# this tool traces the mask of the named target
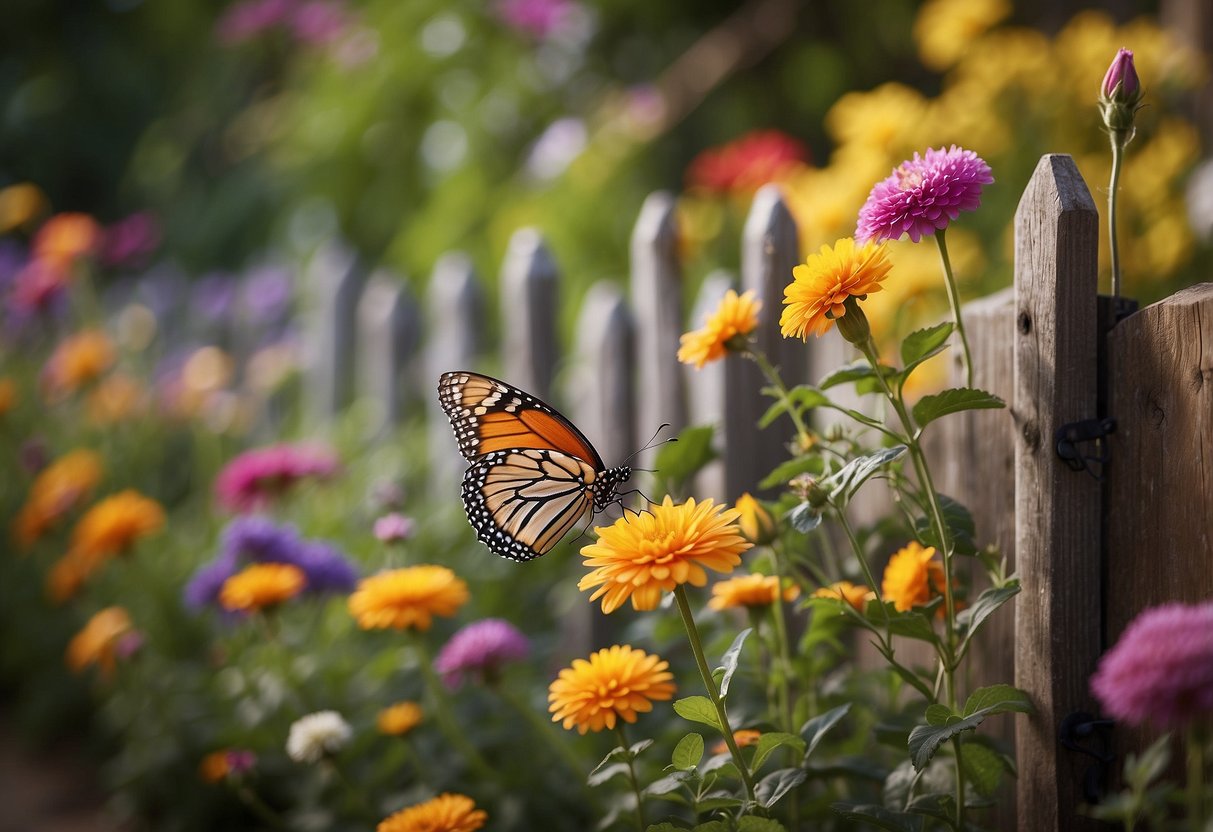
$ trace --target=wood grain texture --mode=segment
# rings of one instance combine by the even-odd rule
[[[634,380],[635,371],[632,316],[619,285],[610,281],[600,281],[591,286],[584,299],[578,321],[575,365],[579,369],[569,377],[567,388],[570,415],[595,446],[608,466],[618,465],[638,447],[632,418],[635,411]]]
[[[523,228],[512,235],[502,267],[500,303],[503,344],[502,361],[504,380],[544,400],[550,400],[558,352],[556,332],[556,317],[558,309],[558,271],[542,236],[536,229]]]
[[[726,465],[730,471],[741,465],[750,468],[745,460],[735,462],[736,455],[726,452],[731,445],[728,438],[743,430],[750,411],[740,397],[729,393],[739,389],[738,382],[744,359],[735,355],[726,355],[722,360],[710,363],[701,368],[690,368],[687,377],[691,423],[698,425],[710,424],[715,427],[714,445],[721,456],[704,467],[695,477],[694,490],[695,497],[709,497],[719,501],[728,500]],[[737,288],[734,276],[719,269],[704,279],[692,309],[690,327],[699,328],[706,316],[715,310],[728,290]],[[748,425],[752,434],[754,424],[751,420]]]
[[[1089,760],[1062,749],[1057,740],[1060,721],[1070,712],[1092,709],[1086,682],[1096,663],[1100,647],[1100,485],[1092,476],[1069,469],[1055,453],[1054,433],[1063,424],[1096,416],[1096,269],[1099,221],[1092,199],[1071,157],[1063,155],[1043,156],[1018,206],[1015,223],[1016,337],[1014,355],[1014,416],[1016,427],[1015,552],[1024,590],[1016,607],[1016,684],[1030,693],[1037,710],[1033,716],[1018,719],[1016,745],[1019,773],[1017,792],[1018,829],[1028,832],[1095,829],[1096,823],[1078,815],[1082,778]]]

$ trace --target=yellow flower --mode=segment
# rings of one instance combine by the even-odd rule
[[[74,672],[79,673],[91,665],[97,665],[105,677],[113,672],[116,660],[116,648],[121,638],[133,630],[133,624],[126,610],[118,606],[112,606],[97,612],[77,635],[73,637],[68,646],[65,657],[67,666]]]
[[[708,603],[709,607],[716,610],[739,607],[748,607],[769,606],[775,602],[778,585],[778,577],[758,574],[750,574],[715,583],[712,587],[712,597]],[[786,601],[796,600],[800,593],[799,586],[791,585],[784,589],[782,598]]]
[[[483,827],[487,819],[487,813],[476,808],[471,798],[456,793],[445,793],[428,801],[404,809],[395,813],[378,824],[377,832],[473,832]]]
[[[112,343],[104,332],[94,329],[80,332],[65,339],[56,348],[47,363],[44,372],[44,383],[52,394],[59,396],[73,392],[99,376],[112,365],[115,359],[115,351]]]
[[[798,337],[806,340],[809,334],[822,335],[833,325],[833,318],[843,317],[845,311],[844,303],[851,296],[861,300],[868,294],[880,291],[880,282],[886,278],[891,267],[885,247],[871,242],[859,248],[850,237],[839,239],[833,247],[824,245],[803,264],[793,268],[793,282],[785,288],[784,309],[780,321],[782,334],[786,337]]]
[[[165,517],[162,507],[155,501],[142,495],[136,491],[128,489],[98,502],[83,515],[73,529],[70,549],[91,561],[125,553],[141,538],[157,531],[164,525]]]
[[[729,289],[715,310],[708,315],[703,328],[682,335],[677,357],[680,362],[694,365],[700,370],[705,364],[721,359],[727,351],[744,349],[744,339],[758,326],[758,313],[762,305],[752,290],[740,295]]]
[[[3,188],[0,192],[0,233],[7,233],[12,230],[26,225],[44,213],[47,206],[46,197],[38,187],[30,183],[19,183]]]
[[[635,610],[650,610],[656,608],[662,593],[685,583],[703,587],[708,579],[704,567],[727,573],[740,563],[740,554],[752,545],[743,538],[735,522],[740,512],[715,505],[711,499],[697,503],[693,498],[677,507],[667,495],[663,502],[640,513],[625,511],[624,516],[608,527],[596,527],[598,541],[581,548],[585,565],[593,569],[578,585],[582,591],[597,587],[590,600],[594,601],[601,597],[603,613],[611,613],[630,597]]]
[[[942,563],[933,559],[936,551],[933,547],[924,548],[914,540],[892,556],[885,569],[881,588],[883,601],[892,601],[897,611],[906,611],[915,606],[928,603],[934,593],[943,593],[945,578]]]
[[[668,662],[627,645],[617,645],[594,652],[588,659],[576,659],[569,668],[563,669],[549,687],[549,710],[553,713],[552,722],[560,721],[565,729],[576,728],[580,734],[615,728],[618,719],[634,724],[638,714],[652,711],[652,702],[669,700],[675,692],[672,673],[668,672]]]
[[[377,725],[380,732],[386,735],[400,736],[409,732],[421,722],[423,715],[422,709],[416,702],[402,701],[380,711],[377,720]]]
[[[869,587],[861,585],[855,585],[848,581],[838,581],[827,587],[818,588],[811,597],[818,598],[825,598],[843,601],[849,604],[859,612],[863,612],[867,601],[875,598],[875,594]]]
[[[757,744],[762,735],[762,731],[755,729],[739,729],[733,732],[733,737],[735,742],[739,748],[749,747]],[[711,747],[711,754],[720,754],[728,751],[728,746],[725,740],[721,739]]]
[[[226,579],[220,589],[219,600],[224,609],[231,611],[251,612],[274,607],[298,595],[306,586],[306,575],[298,566],[281,563],[256,563],[248,566],[238,573]]]
[[[429,630],[434,615],[450,617],[470,598],[466,583],[447,567],[432,565],[421,565],[386,571],[362,580],[356,590],[349,598],[348,607],[361,629],[381,629],[385,628]]]
[[[922,63],[932,70],[942,71],[954,65],[986,31],[1010,15],[1012,8],[1009,0],[929,0],[920,7],[913,25],[913,34]]]
[[[747,492],[742,494],[736,501],[734,507],[739,512],[738,525],[743,536],[750,542],[756,545],[764,545],[769,543],[775,538],[777,531],[777,526],[772,516],[760,502]]]
[[[94,568],[81,557],[69,551],[53,565],[47,576],[46,585],[47,597],[56,604],[62,604],[77,594],[88,576]]]
[[[125,374],[115,373],[104,379],[91,391],[86,401],[86,411],[88,419],[94,425],[103,426],[119,423],[139,411],[145,403],[145,392],[141,384],[135,379]]]
[[[927,143],[916,134],[921,132],[927,112],[927,101],[920,92],[904,84],[889,82],[867,92],[853,92],[842,95],[826,114],[825,123],[829,134],[840,147],[840,152],[853,153],[857,150],[876,151],[884,157],[882,168],[894,166],[898,158],[906,155],[905,150]],[[838,164],[840,160],[835,158],[832,163]],[[871,177],[859,180],[865,182]]]
[[[28,548],[52,526],[57,520],[89,497],[102,476],[101,458],[97,453],[87,450],[76,450],[65,455],[46,467],[33,482],[29,495],[13,522],[14,537],[21,548]]]
[[[9,377],[0,378],[0,417],[6,414],[15,406],[17,399],[17,387],[15,381]]]

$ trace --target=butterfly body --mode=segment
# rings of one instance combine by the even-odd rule
[[[589,512],[599,512],[618,499],[618,487],[629,479],[632,470],[626,466],[607,468],[589,441],[568,419],[539,399],[497,379],[468,371],[445,372],[439,382],[439,400],[450,421],[462,455],[471,463],[463,482],[462,494],[465,510],[478,539],[501,557],[523,562],[545,554]]]

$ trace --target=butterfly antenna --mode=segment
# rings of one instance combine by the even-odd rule
[[[624,465],[626,463],[641,453],[657,444],[663,444],[667,442],[673,442],[677,441],[677,437],[670,437],[658,443],[655,440],[662,430],[671,427],[670,423],[663,423],[659,427],[645,444],[644,446],[631,454],[624,460]],[[644,469],[635,469],[639,471]]]

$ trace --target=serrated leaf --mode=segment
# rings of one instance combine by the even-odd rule
[[[945,726],[951,719],[960,717],[952,709],[944,705],[937,703],[933,703],[927,707],[924,716],[928,725],[935,726]]]
[[[956,617],[959,633],[962,639],[971,639],[987,618],[1003,605],[1017,595],[1021,590],[1020,582],[1016,579],[1011,579],[1003,587],[991,587],[982,592],[972,606],[959,612]]]
[[[819,390],[808,385],[798,385],[790,390],[787,397],[795,408],[799,411],[821,406],[829,406],[833,404],[829,398]],[[776,420],[787,408],[787,403],[780,397],[775,403],[771,405],[758,422],[759,428],[766,428]],[[778,391],[774,388],[764,388],[762,392],[767,395],[778,396]]]
[[[764,818],[752,815],[746,815],[739,819],[737,825],[738,832],[786,832],[785,827],[775,819],[769,818]]]
[[[1034,712],[1034,708],[1027,693],[1010,685],[1000,684],[977,689],[967,698],[962,715],[967,717],[976,714],[981,714],[985,716],[1009,712],[1030,713]]]
[[[822,523],[822,515],[820,509],[816,509],[809,502],[802,502],[790,511],[787,516],[790,524],[796,531],[807,534],[816,529]]]
[[[629,769],[627,763],[617,762],[613,762],[604,766],[600,764],[587,778],[587,784],[592,787],[596,787],[603,784],[618,776],[623,775],[628,773]]]
[[[896,445],[851,460],[838,471],[823,482],[823,486],[831,489],[830,494],[831,502],[841,495],[848,500],[862,484],[878,470],[902,456],[907,450],[906,445]]]
[[[704,750],[704,740],[700,734],[692,732],[685,735],[678,743],[672,753],[671,762],[676,769],[687,771],[694,770],[702,758]]]
[[[791,790],[803,782],[807,777],[806,771],[799,768],[786,768],[772,772],[766,776],[755,785],[755,795],[760,805],[769,808],[776,803]]]
[[[842,720],[850,710],[851,702],[836,707],[807,721],[801,728],[799,733],[806,741],[805,756],[806,760],[811,755],[826,734]]]
[[[875,804],[857,804],[833,803],[831,809],[846,819],[894,832],[923,832],[923,817],[894,811]]]
[[[946,415],[969,410],[1003,408],[1005,404],[1002,399],[985,391],[969,388],[950,388],[939,393],[925,396],[918,401],[912,409],[913,417],[920,431],[929,423]]]
[[[674,702],[673,707],[677,714],[687,720],[702,723],[710,726],[723,733],[724,727],[720,723],[716,709],[709,698],[697,695],[681,699]]]
[[[953,714],[948,717],[945,724],[916,726],[911,732],[908,738],[908,747],[914,767],[919,772],[931,761],[941,744],[964,731],[974,729],[984,721],[986,714],[978,713],[963,719]]]
[[[720,680],[720,693],[721,697],[727,696],[731,680],[737,669],[740,653],[745,641],[752,631],[752,628],[746,628],[737,635],[728,649],[722,656],[722,665],[716,670],[723,670],[723,674]]]
[[[775,468],[759,483],[759,489],[768,489],[783,485],[795,477],[806,473],[820,475],[823,470],[823,460],[819,457],[804,456],[786,461]]]
[[[903,339],[900,350],[903,367],[902,374],[906,376],[919,364],[937,354],[946,346],[953,329],[953,322],[945,322],[935,326],[925,328],[912,332]]]
[[[796,750],[798,756],[803,755],[806,745],[805,740],[796,735],[782,732],[771,732],[762,734],[759,738],[750,767],[752,771],[757,772],[765,761],[773,751],[782,746],[790,746]]]
[[[944,494],[939,494],[938,497],[943,518],[952,539],[955,552],[967,555],[973,555],[977,553],[975,541],[976,532],[974,519],[968,509],[962,503]],[[937,538],[933,525],[927,517],[917,517],[915,524],[916,532],[923,545],[934,547],[942,551],[942,545]]]
[[[962,754],[961,759],[967,782],[983,797],[993,797],[999,788],[1004,772],[1008,771],[1004,756],[982,744],[974,742],[967,742],[962,745]]]
[[[688,427],[678,434],[677,441],[663,443],[655,455],[654,467],[666,481],[673,483],[683,483],[718,456],[712,447],[714,428],[710,425]]]

